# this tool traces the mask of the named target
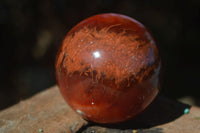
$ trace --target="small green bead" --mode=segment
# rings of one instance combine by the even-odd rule
[[[184,110],[184,114],[188,114],[190,110],[188,109],[190,108],[185,108]]]
[[[43,129],[42,129],[37,130],[41,133],[42,131],[43,133]]]

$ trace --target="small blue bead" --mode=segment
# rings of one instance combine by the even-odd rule
[[[188,109],[190,108],[185,108],[184,110],[184,114],[188,114],[190,110]]]

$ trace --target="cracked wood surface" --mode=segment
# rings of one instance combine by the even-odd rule
[[[148,109],[139,116],[133,120],[122,123],[110,125],[105,125],[88,122],[75,113],[66,103],[60,94],[57,86],[54,86],[34,96],[11,107],[0,112],[0,133],[38,133],[42,132],[47,133],[73,133],[77,132],[94,133],[122,133],[120,132],[129,133],[192,133],[200,133],[200,109],[197,107],[191,107],[187,105],[177,102],[168,99],[161,96],[158,96]],[[185,108],[190,108],[189,114],[183,114]]]

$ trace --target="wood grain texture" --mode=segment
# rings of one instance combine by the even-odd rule
[[[60,94],[57,85],[34,96],[11,107],[0,112],[0,133],[41,133],[39,132],[48,133],[76,133],[74,132],[83,133],[146,133],[200,133],[200,109],[197,107],[191,107],[187,105],[159,96],[155,100],[148,109],[139,116],[133,120],[122,123],[109,125],[105,125],[88,122],[76,114],[65,102]],[[185,108],[190,108],[189,114],[183,114]]]
[[[70,109],[70,108],[63,99],[59,92],[57,86],[55,86],[51,88],[34,96],[31,98],[24,101],[22,101],[16,105],[0,112],[0,133],[35,133],[39,132],[39,130],[44,132],[47,133],[67,133],[74,132],[78,131],[79,128],[88,123]]]

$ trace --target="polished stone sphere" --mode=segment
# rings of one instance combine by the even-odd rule
[[[159,91],[161,62],[158,47],[153,37],[147,28],[139,22],[134,19],[124,15],[111,13],[104,14],[101,14],[90,17],[82,21],[71,29],[65,37],[58,51],[55,65],[56,71],[56,77],[60,92],[71,108],[88,120],[99,123],[113,123],[122,122],[133,118],[145,110],[154,99]]]

